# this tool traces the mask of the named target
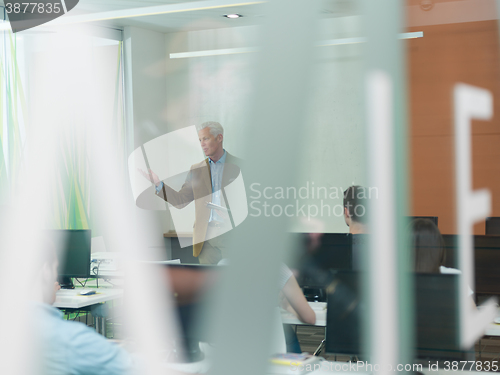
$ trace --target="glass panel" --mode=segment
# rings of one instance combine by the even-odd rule
[[[7,286],[23,268],[19,289],[33,291],[45,312],[49,310],[57,273],[77,280],[75,290],[59,291],[55,306],[67,309],[66,319],[92,318],[99,333],[118,339],[125,351],[89,333],[90,341],[78,345],[74,355],[103,346],[91,357],[116,353],[109,363],[121,370],[130,366],[156,373],[166,370],[253,374],[324,368],[333,371],[359,370],[376,373],[454,370],[453,361],[492,361],[498,356],[492,340],[482,338],[483,332],[498,335],[492,322],[498,309],[489,296],[498,294],[496,259],[498,234],[496,113],[499,58],[498,10],[495,2],[471,0],[329,1],[280,0],[239,4],[174,1],[148,2],[138,5],[90,0],[79,4],[66,0],[67,14],[43,25],[12,34],[6,22],[0,22],[0,187],[2,256],[0,282]],[[12,322],[0,338],[7,348],[0,363],[26,373],[19,349],[32,332],[42,335],[41,358],[49,362],[66,336],[64,329],[45,330],[43,309],[31,327],[27,322],[26,296],[0,287],[0,297],[20,310],[0,309],[0,320]],[[317,350],[327,361],[300,352]],[[83,313],[78,303],[94,298]],[[59,365],[92,365],[84,360]],[[66,256],[57,268],[55,255]]]

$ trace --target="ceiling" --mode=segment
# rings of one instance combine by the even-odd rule
[[[122,11],[133,9],[135,14],[143,14],[148,12],[143,9],[147,7],[161,7],[155,9],[154,13],[168,11],[170,5],[179,5],[185,10],[173,13],[131,17],[113,19],[113,14],[105,21],[93,21],[94,24],[119,28],[126,26],[135,26],[167,33],[173,32],[236,27],[261,24],[264,18],[265,8],[265,3],[259,3],[255,0],[242,0],[241,3],[250,3],[249,5],[235,6],[223,6],[229,3],[238,3],[238,1],[216,0],[210,1],[210,5],[223,7],[199,10],[187,10],[195,2],[183,0],[147,0],[143,1],[131,0],[80,0],[76,7],[70,12],[74,15],[95,15],[97,19],[104,12],[114,12],[118,14]],[[359,0],[322,0],[320,11],[322,17],[338,17],[357,13]],[[222,16],[230,13],[237,13],[244,16],[237,19],[229,19]]]

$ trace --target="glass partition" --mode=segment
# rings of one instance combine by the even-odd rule
[[[270,2],[149,2],[135,8],[132,4],[91,1],[67,4],[63,15],[47,23],[13,33],[7,20],[0,23],[0,59],[0,180],[2,257],[0,279],[6,286],[23,269],[20,287],[26,294],[0,288],[0,297],[19,308],[15,315],[9,308],[0,309],[0,318],[14,320],[0,340],[9,349],[1,354],[9,373],[31,373],[46,366],[100,366],[145,373],[194,372],[222,374],[360,372],[379,373],[498,369],[496,342],[496,297],[500,292],[496,259],[500,246],[497,235],[497,135],[498,11],[496,2],[483,0],[333,1],[277,0]],[[46,311],[56,314],[62,309],[66,320],[78,320],[99,332],[83,331],[88,340],[70,350],[70,357],[88,349],[96,361],[55,362],[51,354],[60,352],[74,323],[59,321],[48,331]],[[57,257],[86,258],[90,247],[90,263],[73,276],[76,289],[54,292]],[[76,247],[57,240],[46,229],[91,231],[92,240],[78,257]],[[40,354],[41,366],[20,365],[21,350],[33,335],[29,350]],[[34,300],[38,311],[36,320],[30,312]]]

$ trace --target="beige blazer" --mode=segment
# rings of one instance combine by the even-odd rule
[[[160,192],[155,194],[177,208],[183,208],[191,202],[195,201],[195,220],[193,230],[193,256],[198,257],[202,250],[207,230],[210,213],[210,209],[206,206],[206,202],[211,202],[212,196],[212,191],[211,176],[208,158],[202,162],[192,165],[189,173],[183,185],[179,191],[175,191],[164,183],[163,188]],[[226,152],[226,157],[222,179],[222,188],[231,183],[239,174],[240,170],[238,166],[240,160]],[[222,205],[225,206],[225,199],[222,199]]]

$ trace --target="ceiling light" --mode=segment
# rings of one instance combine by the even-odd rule
[[[238,18],[243,17],[242,15],[238,14],[224,14],[226,15],[222,15],[227,18],[234,19]]]

